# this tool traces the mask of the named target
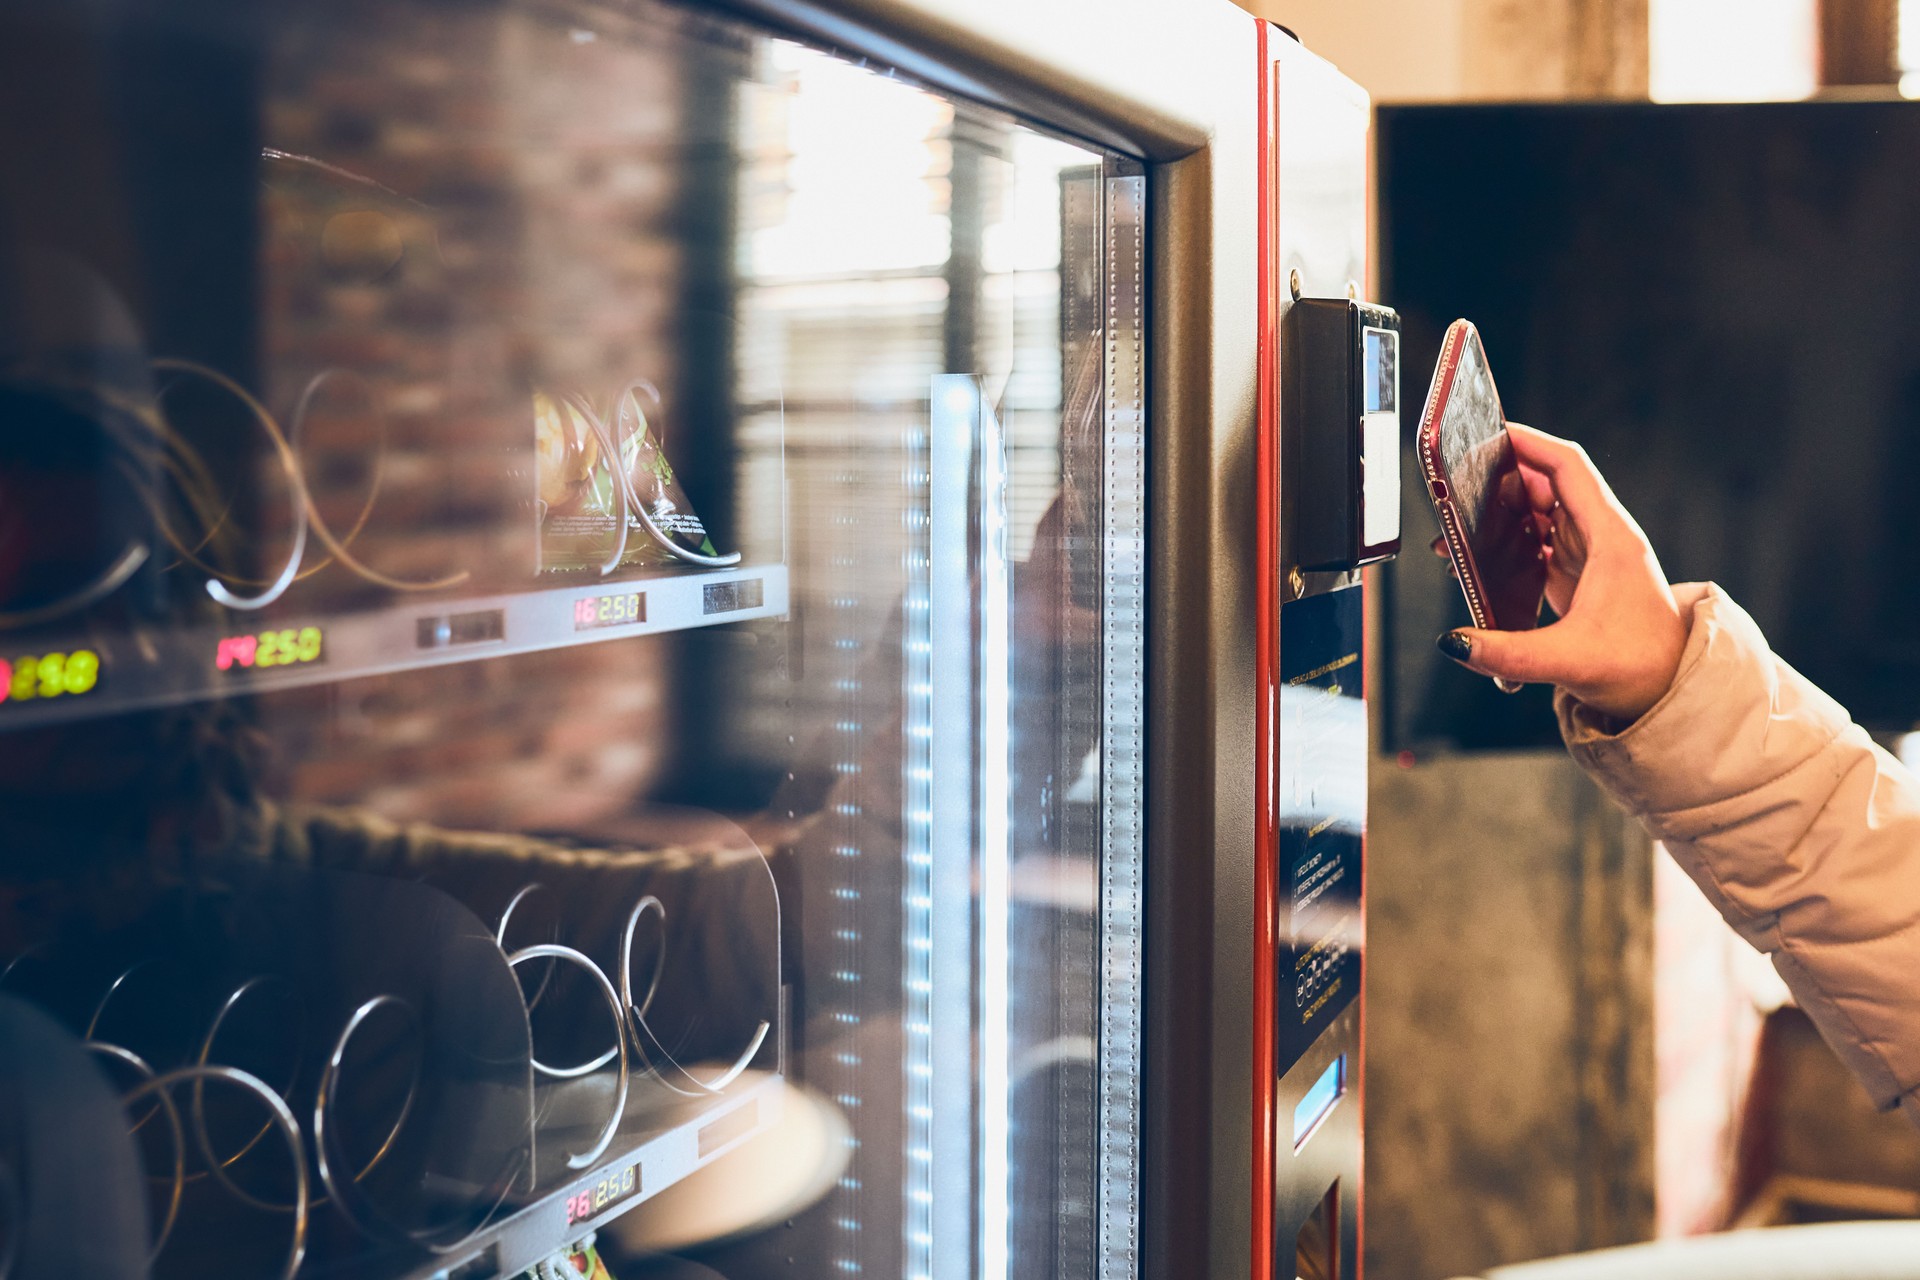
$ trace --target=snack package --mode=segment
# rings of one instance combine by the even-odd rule
[[[651,384],[639,379],[621,390],[606,413],[578,391],[554,395],[537,389],[533,394],[539,522],[540,569],[542,573],[596,572],[605,576],[627,567],[678,565],[724,567],[739,562],[738,554],[720,555],[676,478],[647,414],[660,417],[660,398]]]
[[[613,1280],[590,1235],[587,1239],[537,1264],[523,1274],[522,1280]]]

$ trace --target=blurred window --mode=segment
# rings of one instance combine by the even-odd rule
[[[1662,102],[1791,100],[1809,96],[1817,86],[1817,0],[1651,0],[1649,11],[1649,96]],[[1915,0],[1902,0],[1904,10],[1920,10]],[[1920,28],[1920,17],[1906,26]]]
[[[1903,95],[1910,98],[1920,98],[1920,0],[1900,0],[1898,12],[1898,35],[1897,58],[1901,73],[1900,88]]]

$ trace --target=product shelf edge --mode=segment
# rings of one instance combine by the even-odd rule
[[[739,1094],[718,1096],[714,1105],[668,1129],[641,1136],[640,1140],[478,1233],[459,1248],[393,1278],[397,1280],[503,1280],[516,1277],[765,1132],[781,1117],[786,1078],[773,1072]],[[567,1202],[630,1167],[637,1168],[637,1191],[590,1216],[569,1221]],[[726,1131],[748,1107],[753,1107],[752,1125]],[[715,1131],[724,1139],[702,1148]]]
[[[299,617],[249,631],[245,614],[230,614],[226,626],[200,626],[135,636],[43,629],[0,644],[8,680],[0,682],[0,732],[247,694],[268,692],[497,657],[784,615],[788,608],[788,569],[772,563],[717,570],[575,584],[500,595],[401,603],[363,612]],[[10,685],[22,659],[70,658],[89,654],[87,677],[47,694],[46,681],[34,679],[31,697],[11,696]],[[291,638],[273,666],[258,663],[259,653],[248,649],[244,665],[230,644],[268,633]],[[575,615],[585,601],[634,599],[627,620],[583,622]]]

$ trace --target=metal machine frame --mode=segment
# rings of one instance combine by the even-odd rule
[[[1331,589],[1359,589],[1356,576],[1314,573],[1289,582],[1279,516],[1289,498],[1281,471],[1278,321],[1292,296],[1346,296],[1365,279],[1364,187],[1333,211],[1285,183],[1281,157],[1315,121],[1282,119],[1278,85],[1290,76],[1365,112],[1365,93],[1284,32],[1221,0],[1119,0],[1099,8],[1005,0],[724,0],[724,8],[1135,156],[1147,164],[1149,316],[1149,614],[1145,1105],[1141,1138],[1144,1178],[1139,1276],[1270,1279],[1276,1247],[1319,1202],[1325,1169],[1351,1170],[1353,1190],[1341,1196],[1342,1275],[1358,1275],[1359,1099],[1317,1141],[1311,1176],[1277,1143],[1276,1120],[1333,1055],[1351,1051],[1356,1093],[1361,1074],[1358,1000],[1285,1077],[1274,1075],[1273,1022],[1276,907],[1271,779],[1278,743],[1272,708],[1282,601]]]

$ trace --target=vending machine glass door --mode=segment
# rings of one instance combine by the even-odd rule
[[[179,1277],[860,1276],[931,1280],[1133,1276],[1137,1249],[1145,591],[1144,176],[1131,159],[719,14],[646,0],[24,1],[0,14],[0,1156],[0,1274]]]

